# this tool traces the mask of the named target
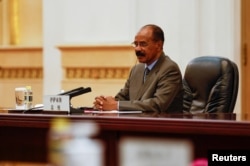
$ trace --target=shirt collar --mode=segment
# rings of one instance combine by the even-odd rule
[[[148,68],[150,71],[152,69],[158,60],[158,59],[154,61],[154,62],[147,66],[145,63],[145,68]]]

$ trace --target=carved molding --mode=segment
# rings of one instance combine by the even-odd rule
[[[69,68],[65,68],[65,78],[68,79],[123,79],[127,78],[128,75],[130,71],[130,68],[128,67],[115,68],[109,67],[90,67],[76,68],[73,67]]]
[[[43,77],[43,69],[41,68],[0,68],[0,79],[42,79]]]

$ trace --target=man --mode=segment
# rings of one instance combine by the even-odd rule
[[[164,38],[164,33],[161,28],[156,25],[150,24],[142,27],[135,37],[133,44],[137,58],[140,63],[134,66],[131,70],[129,77],[126,82],[124,87],[115,97],[109,96],[100,96],[95,98],[94,104],[94,108],[105,111],[110,110],[124,110],[129,111],[129,110],[152,111],[157,112],[178,113],[182,112],[182,97],[183,93],[182,84],[182,78],[181,73],[177,64],[164,54],[163,50]],[[145,69],[149,69],[149,72],[145,72],[144,73]]]

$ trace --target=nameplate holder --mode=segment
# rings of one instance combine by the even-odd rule
[[[43,99],[44,105],[44,110],[47,111],[65,111],[70,112],[70,97],[67,95],[45,95]]]

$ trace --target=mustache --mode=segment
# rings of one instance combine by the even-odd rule
[[[136,51],[135,54],[136,52],[136,56],[145,56],[145,53],[144,53],[140,51]]]

